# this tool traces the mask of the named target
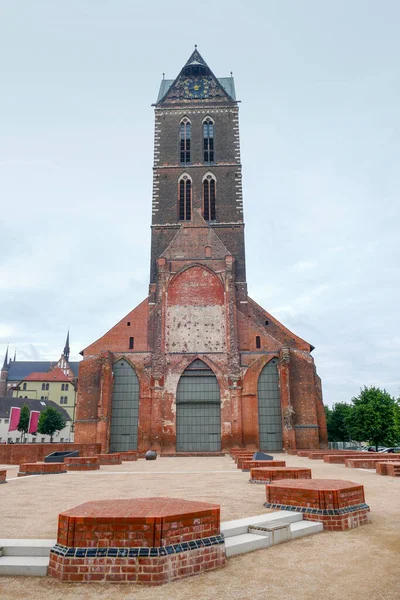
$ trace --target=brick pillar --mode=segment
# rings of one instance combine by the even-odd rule
[[[293,425],[294,410],[291,403],[290,384],[290,352],[289,348],[282,348],[280,352],[280,359],[278,364],[281,400],[282,417],[283,437],[283,444],[285,449],[296,449],[296,442],[295,431]]]
[[[163,445],[162,434],[162,426],[163,412],[162,408],[163,402],[164,390],[163,383],[164,379],[163,377],[159,379],[155,377],[151,387],[152,394],[151,411],[151,435],[150,444],[152,449],[160,452]]]
[[[259,448],[259,436],[258,413],[258,409],[257,394],[241,394],[242,420],[243,442],[244,446],[254,448]]]
[[[241,447],[243,443],[243,432],[242,409],[242,395],[241,397],[242,388],[238,386],[238,382],[235,378],[231,383],[233,384],[229,387],[231,406],[231,422],[232,426],[231,433],[230,447]]]

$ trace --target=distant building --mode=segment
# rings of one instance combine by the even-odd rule
[[[66,410],[62,408],[52,401],[28,398],[15,398],[8,396],[6,397],[0,397],[0,444],[7,443],[21,443],[22,433],[19,431],[8,432],[11,407],[21,407],[26,405],[32,410],[42,412],[45,408],[50,407],[56,408],[64,417],[66,422],[66,427],[55,434],[53,440],[56,442],[65,442],[72,441],[72,433],[71,429],[72,423],[72,419]],[[27,434],[26,439],[26,443],[46,443],[50,442],[50,436],[37,433],[37,435]]]
[[[74,420],[74,413],[76,394],[76,378],[71,378],[64,374],[61,368],[57,366],[51,370],[45,373],[41,372],[32,372],[22,381],[16,386],[12,388],[12,395],[16,398],[26,398],[44,400],[49,400],[60,406],[67,411],[71,419]]]
[[[11,396],[15,398],[26,398],[42,400],[49,400],[66,410],[73,422],[74,416],[78,373],[80,361],[69,362],[70,349],[68,332],[64,348],[58,361],[17,361],[15,356],[10,360],[7,349],[0,375],[0,397]]]

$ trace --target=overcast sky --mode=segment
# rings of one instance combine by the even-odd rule
[[[322,381],[325,402],[350,401],[363,385],[379,385],[398,397],[400,385],[399,253],[400,137],[399,33],[400,7],[398,0],[249,0],[205,0],[201,3],[122,0],[0,0],[0,196],[2,223],[0,241],[0,352],[3,357],[8,342],[20,360],[58,360],[69,326],[71,333],[71,359],[80,359],[78,352],[102,335],[148,294],[154,114],[150,104],[156,100],[162,73],[174,79],[196,45],[216,75],[223,78],[233,71],[239,100],[246,231],[247,270],[250,295],[289,328],[315,346],[313,354]]]

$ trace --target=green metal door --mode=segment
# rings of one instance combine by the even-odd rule
[[[178,384],[176,402],[176,423],[177,429],[176,448],[178,452],[218,452],[221,448],[220,392],[217,380],[211,369],[203,361],[196,359],[183,373]]]
[[[115,363],[113,367],[114,380],[112,402],[111,423],[110,451],[113,452],[133,450],[137,449],[138,414],[139,406],[139,382],[136,373],[126,360],[122,359]]]
[[[260,449],[272,451],[281,451],[283,446],[282,429],[281,404],[277,367],[278,359],[274,358],[264,367],[259,377],[258,384],[258,404],[259,426]]]

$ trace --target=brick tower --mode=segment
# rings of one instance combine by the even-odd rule
[[[247,296],[238,111],[233,77],[216,78],[196,48],[175,80],[162,80],[155,108],[155,127],[150,284],[148,297],[107,333],[82,352],[84,358],[80,367],[75,438],[77,442],[98,441],[108,451],[155,448],[165,452],[219,452],[234,446],[249,446],[274,451],[292,448],[320,447],[326,444],[326,429],[320,382],[311,356],[312,346],[288,330]]]

